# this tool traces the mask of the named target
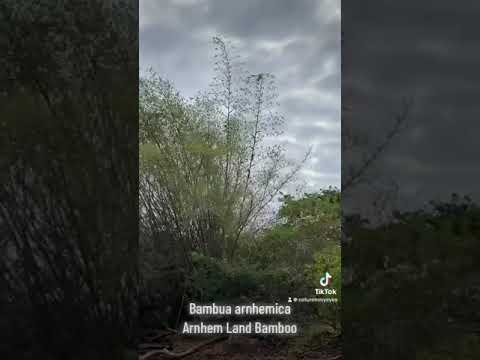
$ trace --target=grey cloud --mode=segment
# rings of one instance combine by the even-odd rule
[[[477,69],[480,58],[478,43],[478,14],[480,4],[472,3],[468,7],[445,1],[438,1],[433,5],[411,0],[399,2],[373,1],[368,6],[352,1],[344,2],[343,21],[344,36],[342,86],[345,93],[352,94],[349,103],[353,110],[353,118],[368,133],[372,143],[378,142],[387,128],[393,126],[393,116],[402,96],[413,96],[414,106],[406,128],[391,144],[379,161],[371,176],[378,175],[392,178],[400,188],[399,203],[408,208],[419,206],[429,200],[448,198],[452,192],[471,195],[478,200],[480,193],[478,187],[480,172],[478,165],[478,125],[480,73]]]
[[[311,35],[320,30],[322,25],[327,26],[330,24],[323,24],[316,20],[314,16],[318,10],[323,5],[324,1],[312,0],[299,0],[295,1],[287,0],[265,0],[259,1],[255,0],[235,1],[212,0],[209,7],[208,18],[209,21],[218,25],[218,30],[227,35],[237,36],[246,39],[277,39],[299,34],[302,35],[306,33]]]

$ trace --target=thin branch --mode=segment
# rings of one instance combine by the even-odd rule
[[[402,112],[396,116],[396,120],[394,126],[388,133],[384,140],[375,150],[370,156],[362,165],[346,182],[342,183],[341,191],[343,192],[347,190],[359,180],[379,157],[384,151],[390,143],[393,138],[400,132],[402,124],[406,121],[410,113],[411,106],[411,102],[405,102]]]
[[[226,340],[228,336],[222,336],[216,338],[210,339],[196,345],[189,349],[182,352],[176,353],[170,351],[166,349],[163,349],[151,351],[143,355],[139,356],[139,360],[145,360],[157,355],[164,355],[171,358],[181,358],[189,355],[208,345],[218,342]]]

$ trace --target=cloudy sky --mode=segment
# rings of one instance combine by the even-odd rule
[[[392,127],[403,96],[413,98],[413,105],[405,127],[391,143],[369,172],[370,183],[379,182],[394,184],[398,189],[397,199],[399,208],[417,208],[431,200],[448,200],[452,193],[470,196],[478,201],[480,197],[479,139],[479,135],[480,89],[478,26],[479,3],[472,3],[468,6],[459,6],[454,2],[443,0],[436,1],[434,7],[430,3],[413,0],[396,1],[371,0],[366,7],[362,2],[350,0],[343,2],[342,14],[344,41],[342,52],[342,90],[345,96],[344,100],[352,107],[352,122],[348,123],[344,117],[344,126],[353,128],[355,123],[360,125],[362,132],[367,134],[367,144],[374,148]],[[342,165],[346,167],[353,165],[354,156],[344,156]],[[353,197],[354,202],[359,203],[359,195]],[[365,194],[363,188],[358,192]]]
[[[284,135],[277,140],[285,144],[290,158],[296,160],[302,159],[309,147],[313,147],[311,157],[302,170],[301,177],[309,191],[333,185],[339,187],[341,150],[340,135],[340,0],[161,0],[140,0],[140,69],[152,67],[162,76],[172,81],[185,97],[207,88],[212,78],[212,36],[219,35],[232,42],[251,72],[269,72],[275,76],[279,94],[280,109],[286,119]]]

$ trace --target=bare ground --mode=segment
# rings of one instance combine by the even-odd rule
[[[140,346],[140,360],[154,360],[175,359],[198,360],[216,359],[241,360],[246,359],[257,360],[291,360],[295,359],[318,360],[337,360],[342,359],[340,348],[339,346],[325,346],[315,349],[297,349],[289,341],[277,342],[272,342],[262,338],[244,336],[231,338],[221,337],[214,338],[210,337],[190,337],[179,335],[172,333],[160,333],[143,340]]]

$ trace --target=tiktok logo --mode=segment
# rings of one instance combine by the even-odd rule
[[[327,272],[326,272],[324,277],[320,278],[320,284],[322,287],[326,287],[327,286],[331,283],[332,275],[331,275]]]

